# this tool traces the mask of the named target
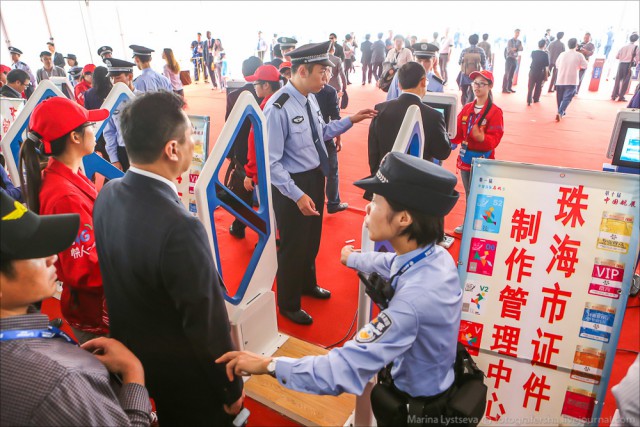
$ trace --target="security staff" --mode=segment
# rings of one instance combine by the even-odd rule
[[[291,57],[287,54],[292,51],[296,48],[297,40],[293,37],[281,37],[277,39],[279,44],[281,53],[285,61],[291,61]],[[271,64],[277,67],[281,64],[277,65]]]
[[[273,48],[273,57],[270,62],[265,64],[270,64],[278,68],[284,61],[282,57],[282,54],[280,44],[276,44]]]
[[[427,92],[444,92],[444,81],[434,73],[434,62],[439,49],[438,45],[422,42],[414,44],[411,48],[414,53],[415,60],[421,64],[425,68],[427,79]],[[387,101],[395,99],[399,97],[401,93],[398,80],[398,74],[397,71],[388,90]]]
[[[108,58],[112,58],[112,49],[110,46],[106,46],[106,45],[100,47],[97,52],[98,54],[103,60]]]
[[[374,199],[367,207],[365,221],[370,239],[374,241],[389,240],[395,251],[360,253],[349,245],[342,248],[341,261],[349,267],[367,273],[377,272],[393,290],[387,308],[357,333],[354,339],[322,356],[309,356],[298,359],[286,357],[270,358],[243,352],[230,352],[217,359],[218,364],[227,362],[227,375],[271,374],[286,388],[309,393],[336,395],[345,392],[360,395],[371,378],[390,363],[394,390],[417,399],[423,405],[442,396],[446,398],[453,385],[458,330],[461,316],[462,293],[455,263],[446,250],[436,244],[443,234],[444,217],[454,206],[459,196],[455,188],[458,179],[454,174],[432,163],[403,153],[391,152],[384,158],[376,176],[355,182],[356,186],[375,193]],[[386,425],[393,414],[380,412],[379,402],[371,401],[379,425]]]
[[[312,323],[312,318],[300,307],[301,293],[325,300],[330,297],[330,292],[318,286],[316,279],[315,259],[318,252],[321,237],[325,179],[329,167],[326,149],[323,142],[341,134],[351,128],[353,124],[375,116],[375,111],[368,109],[360,111],[356,115],[325,124],[315,97],[309,95],[318,92],[323,88],[323,76],[332,64],[328,59],[329,42],[305,45],[289,53],[292,64],[292,77],[286,86],[273,95],[265,107],[269,136],[269,151],[274,208],[280,232],[280,248],[278,254],[278,303],[281,314],[297,323],[307,325]]]
[[[173,88],[169,79],[150,68],[151,54],[155,50],[137,45],[130,45],[129,48],[133,50],[133,57],[138,69],[142,70],[142,74],[136,78],[133,82],[134,87],[141,92],[145,92],[161,90],[166,90],[172,92]]]
[[[124,142],[120,128],[120,113],[123,106],[121,103],[118,108],[113,111],[107,120],[103,133],[105,140],[105,148],[109,156],[111,163],[117,168],[123,171],[127,171],[129,167],[129,162]],[[126,84],[133,93],[137,95],[142,93],[135,88],[133,84],[133,68],[135,64],[128,61],[112,58],[108,58],[103,61],[108,69],[108,74],[113,84],[121,82]]]
[[[19,49],[12,46],[8,48],[12,59],[12,69],[19,69],[25,71],[29,75],[30,83],[25,90],[25,95],[28,100],[35,89],[36,83],[36,79],[33,74],[29,66],[25,62],[20,61],[20,57],[23,52]]]

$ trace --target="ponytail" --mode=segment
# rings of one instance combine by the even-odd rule
[[[487,101],[487,105],[482,115],[478,121],[476,122],[480,125],[486,117],[488,113],[493,105],[493,99],[492,92],[490,89],[489,92]]]
[[[44,153],[43,145],[39,135],[32,131],[27,132],[27,138],[21,145],[19,155],[18,175],[19,173],[20,183],[27,206],[31,210],[36,213],[40,213],[39,195],[42,184],[42,169],[46,168],[47,160],[47,156],[54,156],[62,154],[65,151],[68,134],[51,142],[52,153]]]

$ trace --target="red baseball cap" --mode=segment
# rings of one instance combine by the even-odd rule
[[[11,71],[11,68],[5,65],[1,64],[0,65],[0,72],[3,73],[7,73]]]
[[[96,67],[94,64],[88,64],[84,66],[82,70],[82,74],[91,73],[93,73]]]
[[[475,71],[471,73],[469,77],[473,80],[474,79],[479,76],[482,77],[487,80],[493,85],[494,79],[493,75],[491,71],[483,70],[481,71]]]
[[[292,67],[292,63],[288,61],[285,61],[284,63],[283,61],[279,67],[280,72],[281,71],[285,69],[290,68]]]
[[[87,110],[78,104],[64,97],[56,97],[47,98],[35,108],[31,115],[29,125],[29,130],[38,134],[39,138],[43,145],[45,154],[51,154],[51,142],[67,134],[85,123],[102,121],[109,117],[109,111],[105,109],[91,110]]]
[[[280,80],[280,75],[278,70],[275,66],[271,65],[261,65],[256,71],[253,75],[245,77],[245,80],[249,82],[259,81],[263,81],[276,82]]]

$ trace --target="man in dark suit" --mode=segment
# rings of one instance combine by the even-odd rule
[[[55,66],[59,67],[64,68],[65,65],[64,56],[60,53],[55,50],[55,45],[53,41],[49,41],[46,43],[49,51],[50,51],[53,56],[53,62]]]
[[[368,83],[371,83],[372,73],[372,60],[371,62],[372,54],[372,43],[370,40],[370,34],[366,34],[365,40],[361,45],[362,55],[361,59],[362,67],[362,85],[365,85],[365,79],[368,73]]]
[[[232,177],[234,193],[250,206],[252,202],[252,193],[247,191],[244,187],[243,183],[246,175],[244,167],[247,163],[248,139],[251,127],[250,119],[246,118],[235,138],[232,148],[229,152],[228,157],[231,161],[230,167],[235,167]],[[253,83],[247,83],[242,87],[228,93],[225,117],[226,122],[239,97],[242,92],[249,91],[254,97],[259,105],[263,100],[257,96]],[[243,61],[242,67],[242,73],[245,78],[254,75],[257,69],[262,65],[262,61],[257,56],[252,56]],[[235,219],[229,229],[230,234],[237,238],[244,238],[246,226],[242,221]]]
[[[129,102],[122,112],[121,127],[131,166],[123,178],[109,181],[99,194],[94,207],[95,234],[110,320],[111,335],[125,344],[142,361],[150,395],[156,401],[160,425],[231,425],[231,416],[241,410],[244,395],[241,378],[228,381],[224,367],[214,364],[215,359],[233,348],[223,294],[204,226],[185,209],[178,196],[174,180],[189,167],[193,157],[192,127],[182,108],[184,103],[180,97],[166,90],[143,94]]]
[[[345,60],[345,56],[343,47],[341,45],[338,41],[337,39],[337,35],[335,33],[331,33],[329,37],[329,39],[335,47],[335,51],[334,55],[339,58],[343,61]]]
[[[409,62],[401,67],[398,73],[399,83],[402,93],[397,99],[379,104],[374,107],[379,113],[371,122],[368,139],[368,151],[371,176],[375,175],[382,159],[392,149],[408,108],[412,105],[417,105],[421,111],[424,133],[424,146],[423,159],[431,161],[435,159],[444,160],[450,155],[451,150],[449,138],[445,126],[444,116],[432,108],[422,103],[421,99],[425,95],[427,83],[425,70],[422,65],[416,62]],[[365,194],[365,199],[370,195]]]

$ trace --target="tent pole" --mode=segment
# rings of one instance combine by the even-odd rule
[[[52,41],[54,40],[51,29],[47,14],[45,5],[43,0],[40,1],[40,2],[47,27],[50,41]]]

